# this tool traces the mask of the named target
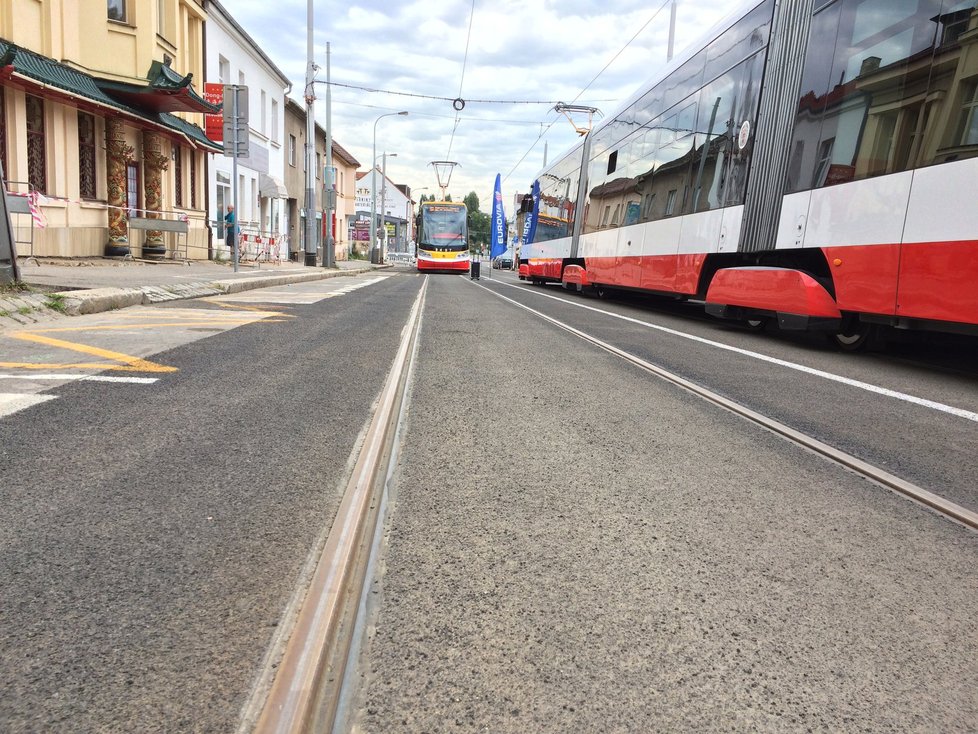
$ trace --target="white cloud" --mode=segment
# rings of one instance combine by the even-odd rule
[[[437,182],[430,161],[449,159],[458,161],[449,190],[456,200],[474,189],[487,209],[496,172],[504,175],[504,200],[508,207],[515,193],[525,191],[542,165],[545,144],[550,161],[579,141],[569,122],[551,110],[554,101],[590,104],[609,114],[665,63],[670,12],[665,7],[623,52],[623,47],[662,5],[662,1],[618,0],[613,5],[592,0],[476,0],[464,76],[462,71],[472,3],[464,0],[434,3],[411,0],[394,5],[385,0],[369,0],[351,5],[318,1],[314,9],[315,62],[322,67],[317,78],[325,82],[325,42],[331,46],[331,74],[333,82],[405,93],[379,94],[335,86],[332,92],[332,132],[335,139],[357,157],[364,170],[369,169],[375,120],[382,114],[408,109],[409,117],[386,117],[377,123],[377,153],[397,152],[397,158],[388,158],[388,176],[419,191],[437,192]],[[306,68],[306,2],[302,0],[224,0],[223,5],[293,83],[292,98],[301,100]],[[679,0],[676,52],[692,42],[730,10],[727,0]],[[325,85],[316,84],[318,120],[325,124]],[[450,100],[458,96],[461,83],[461,98],[468,100],[458,122]],[[487,104],[473,100],[528,100],[550,104]],[[582,94],[584,87],[620,51],[618,59]]]

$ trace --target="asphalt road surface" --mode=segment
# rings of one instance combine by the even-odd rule
[[[841,355],[807,339],[746,333],[675,308],[588,299],[518,283],[508,272],[479,280],[431,275],[376,577],[370,579],[368,632],[349,693],[349,729],[363,732],[773,731],[974,731],[978,726],[978,543],[975,533],[595,347],[517,304],[548,314],[974,508],[973,454],[978,398],[972,366],[953,350],[929,362],[916,353]],[[235,732],[275,656],[339,501],[338,495],[423,278],[405,267],[376,276],[301,285],[68,320],[76,332],[39,332],[25,340],[0,335],[1,362],[55,364],[70,340],[76,351],[61,372],[150,378],[147,382],[83,382],[11,366],[0,390],[43,401],[0,418],[0,730],[6,732]]]
[[[392,497],[384,557],[371,592],[373,617],[361,666],[353,718],[357,731],[629,732],[676,731],[973,731],[978,724],[978,624],[973,613],[978,597],[976,534],[639,370],[457,277],[431,282],[405,443]],[[681,356],[682,340],[672,337],[645,346],[656,355],[736,374],[747,368],[720,357]],[[625,341],[636,338],[630,325],[591,319],[588,325]],[[801,395],[816,378],[789,370],[795,387],[777,388],[780,396]]]

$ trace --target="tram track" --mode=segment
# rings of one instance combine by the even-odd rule
[[[260,734],[332,731],[338,712],[347,663],[358,625],[357,614],[375,542],[375,532],[382,519],[383,496],[417,341],[427,286],[426,278],[408,316],[395,358],[358,454],[335,519],[317,563],[305,600],[300,609],[271,686],[252,731]]]
[[[621,359],[772,432],[795,444],[806,448],[833,462],[841,465],[879,485],[973,530],[978,530],[978,513],[880,468],[853,455],[806,434],[668,370],[653,364],[639,357],[516,300],[508,297],[484,285],[472,283],[499,298],[528,312]]]

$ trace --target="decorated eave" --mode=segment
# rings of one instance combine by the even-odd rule
[[[199,110],[186,107],[163,108],[140,103],[139,98],[144,100],[154,95],[136,96],[137,102],[127,102],[105,88],[119,86],[116,82],[99,79],[49,58],[0,39],[0,81],[7,81],[18,85],[35,95],[48,98],[102,115],[113,114],[125,117],[134,125],[156,130],[191,146],[214,152],[221,152],[224,146],[209,139],[201,128],[169,113],[174,110],[216,112],[221,109],[201,100],[205,107]],[[189,76],[181,77],[170,71],[163,74],[167,77],[171,76],[187,81],[186,86],[171,94],[164,93],[166,81],[160,81],[158,87],[162,96],[177,99],[182,95],[186,98],[196,95],[189,86]],[[151,74],[158,63],[154,62]]]
[[[214,114],[221,112],[220,106],[210,104],[194,91],[192,85],[192,73],[182,77],[160,61],[153,61],[147,77],[148,84],[142,85],[100,79],[96,79],[96,84],[107,94],[136,108],[156,112],[184,112]]]

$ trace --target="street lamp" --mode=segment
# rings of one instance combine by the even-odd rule
[[[388,242],[387,242],[386,219],[386,163],[387,157],[397,157],[397,153],[388,153],[385,151],[382,155],[383,160],[381,192],[381,234],[383,245],[380,249],[380,256],[379,261],[382,261],[387,251]],[[376,159],[373,164],[376,166]]]
[[[376,150],[376,134],[378,122],[385,117],[390,116],[405,116],[409,114],[407,110],[394,113],[389,113],[379,116],[375,121],[373,129],[373,147],[371,190],[370,244],[371,262],[376,264],[380,262],[376,239],[376,161],[377,157]]]

